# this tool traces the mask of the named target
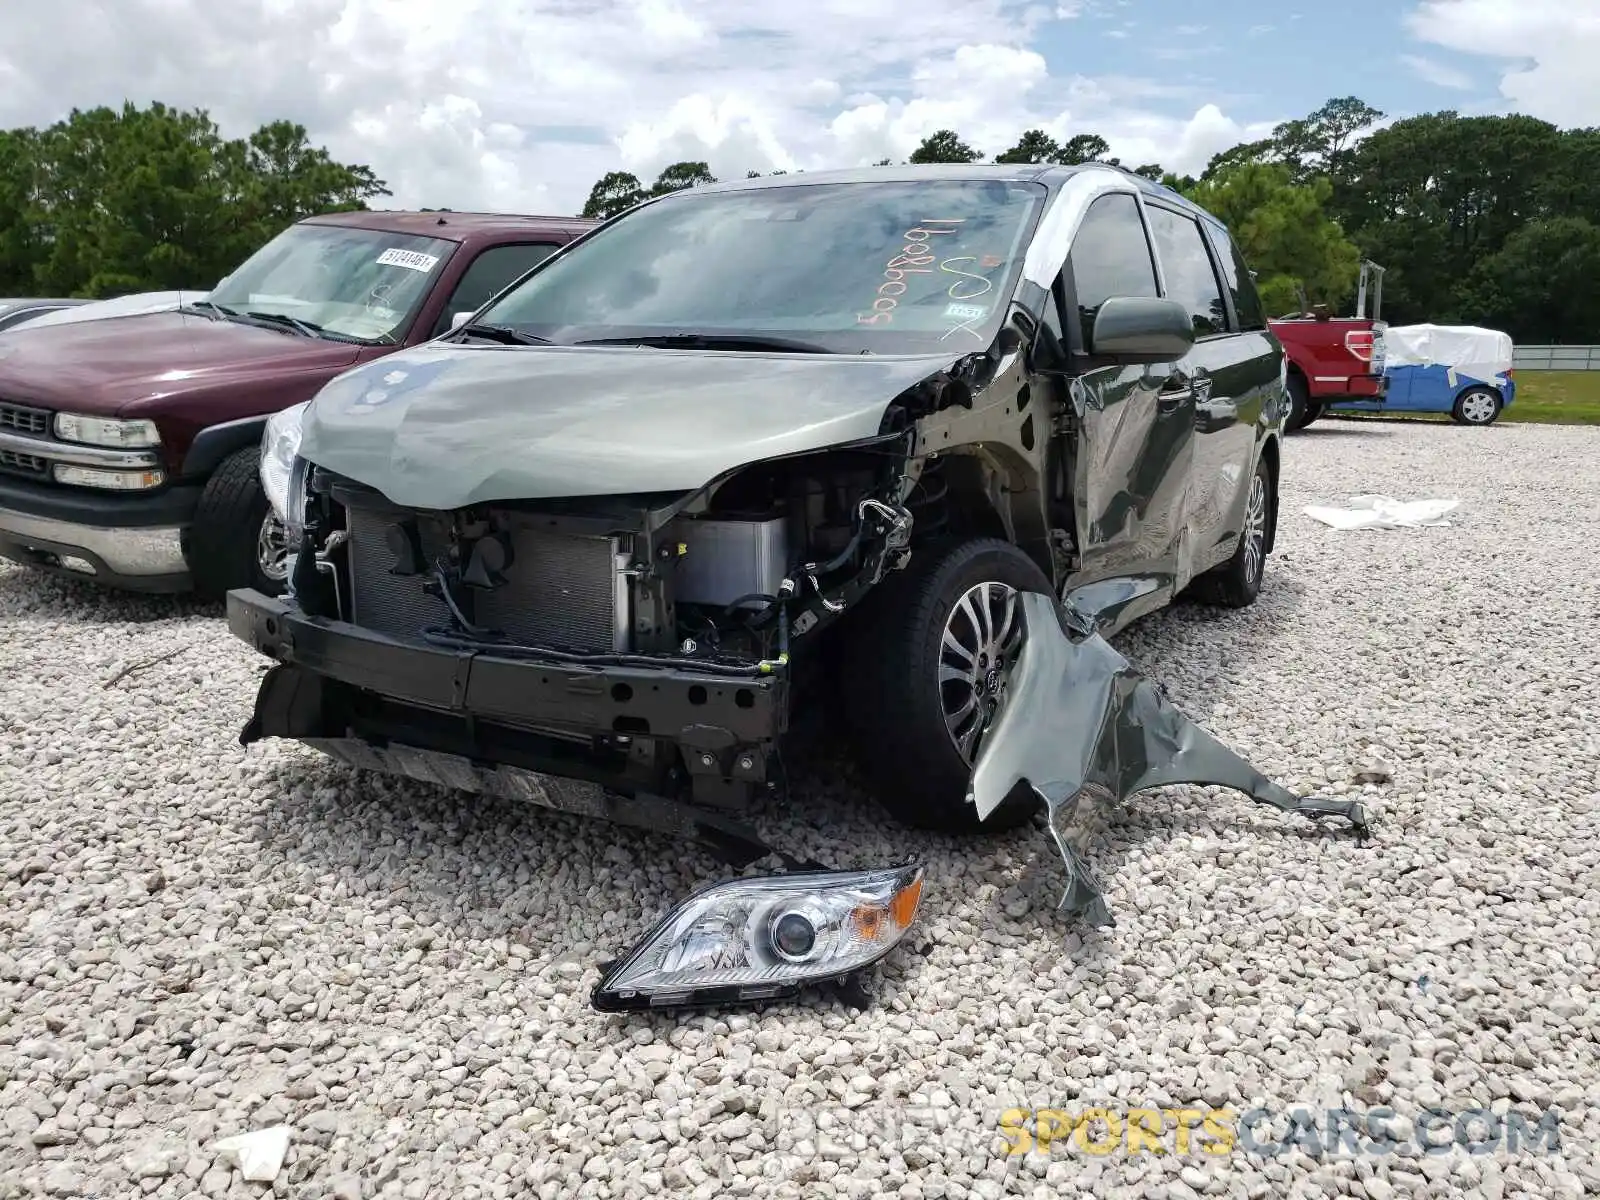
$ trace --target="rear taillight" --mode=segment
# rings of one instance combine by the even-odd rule
[[[1378,340],[1374,332],[1370,330],[1353,330],[1346,333],[1344,341],[1347,351],[1362,362],[1372,362],[1376,344]]]

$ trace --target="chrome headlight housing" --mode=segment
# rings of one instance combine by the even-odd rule
[[[55,436],[64,441],[88,445],[125,449],[158,447],[161,443],[160,435],[153,421],[146,419],[122,420],[62,412],[55,415],[53,425]]]
[[[304,527],[306,488],[308,465],[299,455],[303,419],[309,400],[281,411],[268,418],[263,431],[259,471],[262,487],[271,507],[288,528],[293,542],[297,542]]]
[[[701,889],[675,908],[625,956],[609,966],[590,1000],[597,1010],[608,1012],[768,1000],[793,995],[808,985],[842,979],[875,963],[899,942],[914,918],[922,890],[923,867],[909,866],[868,871],[816,871],[728,880]]]

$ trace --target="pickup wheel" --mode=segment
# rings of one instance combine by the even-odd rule
[[[1273,486],[1270,468],[1264,458],[1258,462],[1247,500],[1243,527],[1235,553],[1227,562],[1194,580],[1191,594],[1201,602],[1229,608],[1244,608],[1254,603],[1260,593],[1266,558],[1267,532],[1278,502]]]
[[[230,589],[250,587],[273,597],[282,593],[286,583],[288,542],[284,527],[270,507],[259,480],[259,448],[251,447],[232,454],[218,466],[203,490],[190,536],[190,565],[197,592],[211,599],[221,599]]]
[[[1452,412],[1452,419],[1460,425],[1485,426],[1492,424],[1499,416],[1503,406],[1502,397],[1493,389],[1485,387],[1475,387],[1464,390],[1456,399]]]
[[[1025,824],[1040,807],[1033,797],[1019,792],[980,822],[966,798],[972,768],[983,737],[1005,695],[1005,686],[1022,642],[1023,623],[1017,594],[1024,592],[1054,593],[1049,580],[1034,562],[1009,542],[987,538],[919,548],[907,568],[885,580],[866,601],[847,642],[840,688],[859,762],[875,783],[881,803],[896,819],[909,826],[946,832],[1002,831]]]
[[[1286,433],[1298,431],[1315,419],[1321,412],[1314,412],[1308,385],[1303,377],[1292,371],[1287,378],[1286,386],[1289,408],[1284,427]]]

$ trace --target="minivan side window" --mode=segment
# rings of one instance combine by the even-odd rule
[[[1183,305],[1190,314],[1197,338],[1227,333],[1227,311],[1210,254],[1197,221],[1193,218],[1151,205],[1147,207],[1152,236],[1161,262],[1168,297]]]
[[[1245,331],[1266,329],[1263,307],[1249,271],[1236,243],[1228,232],[1219,226],[1208,223],[1206,227],[1227,287],[1231,295],[1239,329]]]
[[[1095,317],[1102,302],[1115,296],[1155,297],[1159,295],[1150,247],[1135,198],[1130,194],[1115,193],[1102,196],[1091,204],[1073,241],[1066,267],[1082,324],[1084,345],[1089,346]]]
[[[560,244],[536,243],[495,246],[485,250],[467,267],[440,316],[434,331],[434,337],[448,331],[453,315],[458,312],[476,312],[494,296],[559,249]]]

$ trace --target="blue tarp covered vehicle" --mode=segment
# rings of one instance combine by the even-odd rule
[[[1460,424],[1491,425],[1514,399],[1513,344],[1509,334],[1480,327],[1421,324],[1389,327],[1385,332],[1387,393],[1380,400],[1335,402],[1325,406],[1331,411],[1363,411],[1447,413]]]

